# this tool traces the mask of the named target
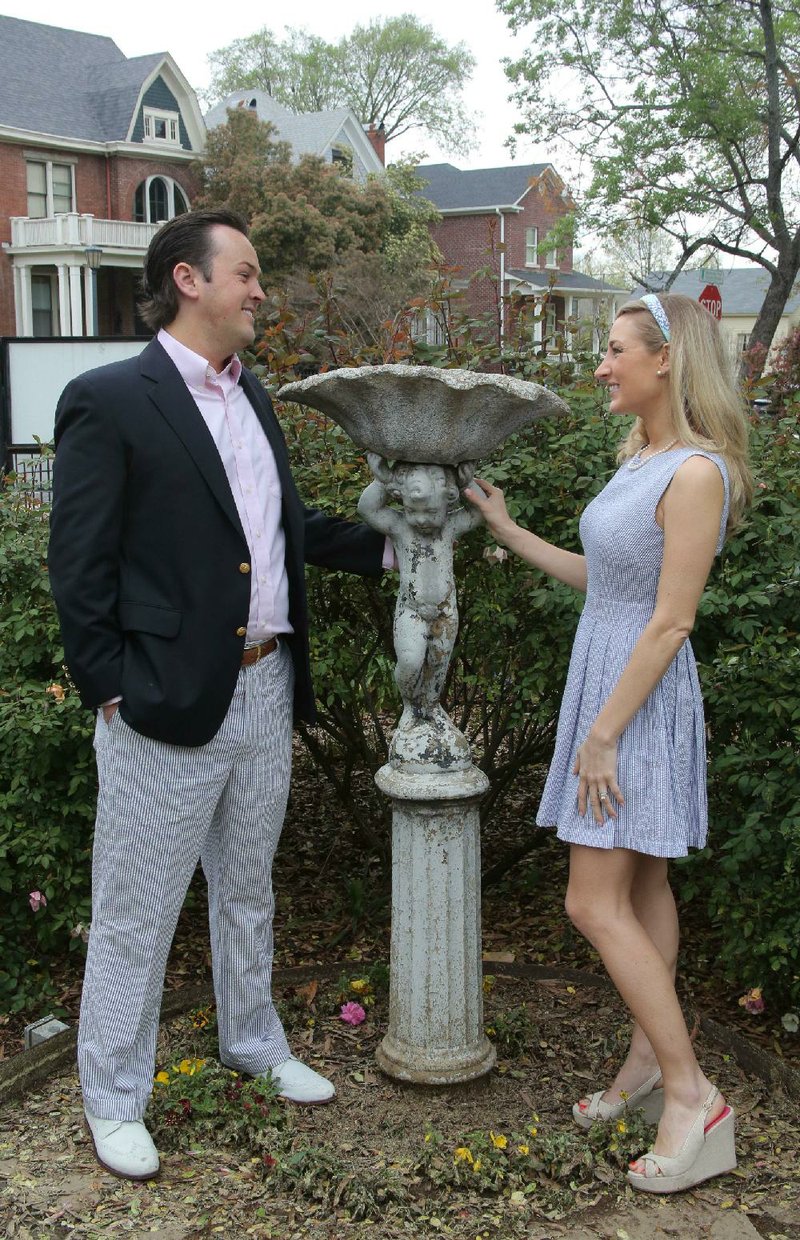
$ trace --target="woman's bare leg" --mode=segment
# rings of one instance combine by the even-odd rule
[[[633,893],[641,855],[624,849],[603,850],[573,844],[570,857],[570,873],[566,902],[567,913],[577,928],[598,951],[611,979],[651,1048],[662,1071],[665,1091],[665,1107],[654,1149],[658,1153],[675,1155],[712,1086],[698,1065],[674,987],[674,964],[668,962],[635,911]],[[663,905],[656,930],[657,935],[666,934],[667,920]],[[724,1104],[720,1098],[708,1118],[712,1119],[723,1110]]]

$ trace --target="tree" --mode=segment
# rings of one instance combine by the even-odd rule
[[[209,95],[217,100],[234,90],[251,87],[263,89],[294,112],[319,110],[348,105],[363,124],[383,125],[387,141],[418,128],[456,151],[468,149],[471,126],[460,95],[475,66],[475,59],[462,42],[451,47],[415,17],[408,14],[397,18],[375,19],[331,45],[302,31],[290,30],[286,41],[280,42],[266,27],[217,51],[208,58],[214,70]]]
[[[613,228],[630,215],[670,236],[680,251],[671,279],[706,247],[756,262],[768,271],[771,282],[748,344],[767,352],[800,268],[800,214],[797,191],[800,174],[800,84],[796,75],[800,48],[800,21],[795,6],[783,0],[658,0],[563,0],[555,7],[546,0],[498,0],[515,32],[532,27],[533,47],[506,68],[526,117],[516,129],[544,141],[560,138],[594,165],[586,202],[589,223]]]
[[[360,184],[339,167],[309,155],[294,164],[289,143],[276,141],[274,127],[259,121],[249,109],[231,109],[227,123],[210,131],[204,161],[196,166],[203,188],[194,205],[201,209],[228,207],[241,212],[251,225],[251,237],[269,288],[284,290],[291,279],[290,292],[297,306],[317,298],[315,278],[323,273],[332,280],[348,323],[365,322],[372,315],[385,320],[430,284],[428,269],[437,256],[428,227],[439,216],[432,204],[418,194],[414,163],[406,162],[389,167],[385,176]]]
[[[200,210],[226,206],[242,213],[251,225],[251,237],[268,284],[279,285],[289,274],[299,269],[317,272],[331,265],[337,256],[351,250],[378,252],[387,232],[392,212],[388,195],[378,179],[362,185],[318,157],[308,156],[293,164],[289,144],[274,141],[274,129],[246,109],[230,110],[228,122],[209,132],[205,161],[198,166],[204,188],[195,203]]]

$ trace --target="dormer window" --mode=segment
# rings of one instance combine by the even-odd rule
[[[171,112],[145,107],[143,111],[144,135],[145,141],[161,143],[178,146],[180,143],[179,113]]]

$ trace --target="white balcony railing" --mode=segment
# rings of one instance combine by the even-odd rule
[[[83,248],[93,245],[109,249],[145,252],[152,237],[160,225],[130,221],[99,219],[90,214],[66,213],[47,218],[15,217],[11,219],[11,249],[50,248],[56,249]]]

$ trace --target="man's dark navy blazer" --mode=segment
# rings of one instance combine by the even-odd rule
[[[92,708],[121,694],[124,721],[146,736],[176,744],[199,745],[214,737],[229,707],[241,662],[250,601],[249,550],[219,453],[182,377],[156,339],[138,357],[85,373],[67,385],[57,408],[55,434],[56,449],[49,571],[61,623],[67,665],[85,705]],[[267,393],[245,368],[240,379],[275,455],[281,486],[292,635],[287,638],[295,667],[295,716],[310,722],[315,716],[308,653],[308,618],[303,563],[380,576],[384,538],[365,526],[340,520],[303,506],[292,479],[285,442]]]

